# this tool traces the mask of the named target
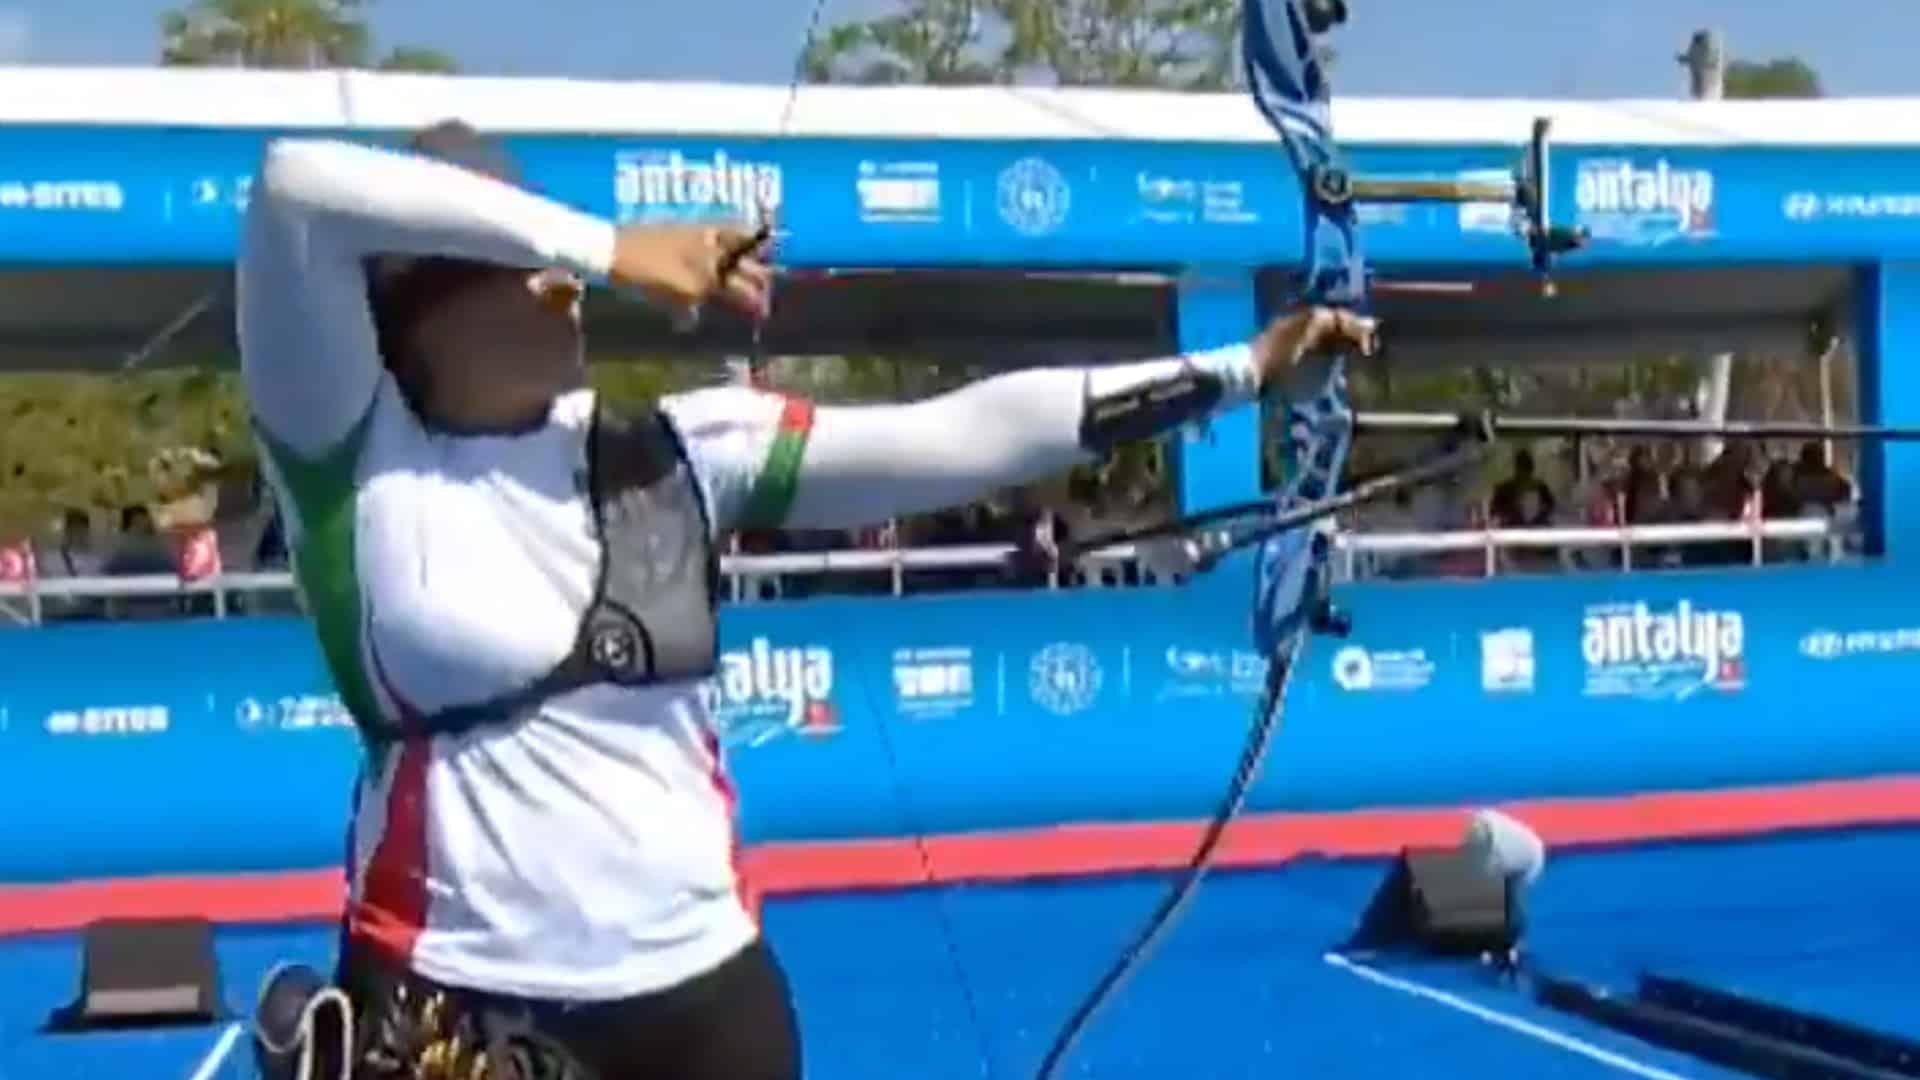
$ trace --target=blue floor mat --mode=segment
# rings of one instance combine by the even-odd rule
[[[1088,1033],[1069,1075],[1126,1078],[1431,1077],[1438,1079],[1640,1077],[1644,1080],[1724,1080],[1733,1075],[1543,1009],[1475,965],[1399,964],[1368,978],[1324,961],[1386,873],[1380,862],[1303,862],[1278,870],[1222,874],[1210,879],[1172,937]],[[1063,1020],[1162,894],[1164,877],[1136,878],[790,898],[770,905],[766,923],[800,998],[809,1077],[825,1080],[1028,1078]],[[1680,975],[1919,1036],[1918,996],[1905,989],[1920,908],[1920,830],[1891,830],[1640,848],[1553,858],[1532,900],[1531,953],[1547,971],[1626,986],[1643,969]],[[192,1077],[223,1029],[55,1038],[37,1034],[49,1011],[71,997],[79,976],[76,940],[62,935],[0,945],[0,1078],[22,1080],[62,1077]],[[223,930],[218,943],[228,1001],[244,1010],[265,970],[283,958],[329,965],[335,932],[323,926]],[[250,1078],[244,1045],[208,1077]]]

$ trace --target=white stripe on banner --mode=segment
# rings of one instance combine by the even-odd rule
[[[1446,1007],[1508,1030],[1587,1058],[1602,1065],[1649,1080],[1690,1080],[1683,1076],[1612,1052],[1565,1033],[1475,1003],[1438,989],[1391,975],[1334,954],[1326,954],[1323,958],[1327,964],[1380,986]]]
[[[190,1080],[210,1080],[219,1070],[233,1050],[243,1032],[243,1026],[239,1023],[233,1023],[228,1026],[191,1075]]]

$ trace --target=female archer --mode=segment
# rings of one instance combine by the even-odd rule
[[[370,752],[354,806],[339,982],[352,1004],[354,1075],[413,1075],[426,1046],[486,1046],[499,1018],[514,1017],[601,1080],[788,1080],[801,1073],[797,1029],[785,979],[738,889],[735,794],[700,687],[715,669],[721,538],[742,528],[847,528],[967,502],[1248,401],[1311,349],[1370,341],[1371,324],[1341,311],[1289,313],[1247,344],[1155,361],[1011,372],[917,404],[836,408],[739,386],[698,390],[631,411],[600,401],[586,384],[580,298],[587,281],[654,302],[681,316],[710,302],[765,316],[773,277],[764,243],[738,227],[618,226],[521,189],[502,151],[460,124],[443,124],[402,153],[325,140],[282,139],[269,146],[248,214],[239,262],[239,330],[246,387],[305,601],[331,672]]]

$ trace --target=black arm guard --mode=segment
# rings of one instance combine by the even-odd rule
[[[1103,455],[1124,444],[1154,437],[1185,422],[1205,416],[1219,404],[1225,393],[1225,385],[1217,375],[1189,368],[1169,377],[1152,380],[1099,397],[1088,394],[1078,435],[1081,446],[1090,452]]]

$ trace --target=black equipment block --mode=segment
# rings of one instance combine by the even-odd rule
[[[110,920],[92,923],[83,931],[81,987],[76,1001],[53,1012],[46,1030],[57,1033],[107,1029],[207,1024],[222,1018],[212,924],[200,919],[149,920]]]
[[[1343,948],[1354,950],[1411,947],[1443,955],[1506,954],[1516,947],[1524,929],[1513,885],[1464,848],[1405,848],[1363,915],[1360,924]]]

